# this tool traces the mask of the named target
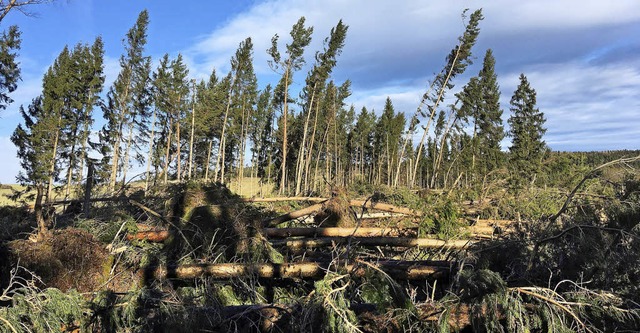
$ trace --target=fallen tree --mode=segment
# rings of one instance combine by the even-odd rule
[[[262,231],[265,236],[271,238],[304,237],[372,237],[415,236],[419,233],[417,228],[388,228],[366,227],[353,228],[333,227],[324,228],[304,227],[299,228],[264,228]]]
[[[451,240],[447,241],[438,239],[428,238],[372,237],[354,237],[350,238],[338,237],[324,237],[326,238],[310,239],[282,240],[271,240],[270,242],[273,246],[280,247],[284,247],[296,250],[306,248],[326,247],[336,245],[343,245],[347,244],[363,246],[380,246],[403,247],[437,248],[454,249],[464,249],[475,242],[468,240]]]
[[[303,201],[314,202],[319,203],[328,200],[327,198],[315,197],[273,197],[269,198],[243,198],[242,201],[245,202],[277,202],[298,201]]]
[[[423,261],[414,262],[410,261],[382,261],[373,263],[321,262],[297,262],[280,264],[266,263],[227,263],[183,265],[175,267],[158,267],[152,271],[154,279],[190,279],[204,277],[211,277],[217,279],[227,279],[251,276],[270,279],[321,279],[330,271],[340,270],[353,276],[360,277],[364,276],[368,269],[377,269],[383,271],[393,278],[408,280],[440,279],[448,277],[453,265],[447,261],[446,267],[442,261],[438,261],[431,265],[427,262]]]

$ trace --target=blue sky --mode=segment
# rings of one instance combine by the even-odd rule
[[[0,115],[0,183],[13,183],[19,167],[14,148],[8,139],[20,120],[17,109],[40,93],[42,75],[65,45],[91,41],[100,34],[105,41],[107,86],[117,76],[123,38],[141,10],[148,9],[150,16],[147,53],[156,61],[165,53],[175,56],[182,52],[194,78],[206,78],[214,67],[220,74],[228,71],[230,58],[241,40],[251,36],[254,44],[254,63],[261,86],[274,79],[274,75],[268,67],[266,50],[274,33],[278,33],[285,42],[292,24],[302,15],[314,28],[314,39],[306,55],[310,62],[333,26],[341,19],[350,26],[345,48],[333,75],[336,81],[352,80],[353,94],[348,101],[357,108],[382,109],[385,97],[390,96],[397,111],[413,114],[428,82],[444,63],[444,59],[463,29],[460,15],[464,8],[477,9],[481,4],[485,18],[474,54],[477,58],[474,65],[454,83],[460,88],[469,76],[477,74],[487,47],[494,50],[505,121],[509,113],[509,100],[518,83],[519,74],[524,73],[538,93],[538,106],[546,114],[548,130],[545,139],[553,150],[639,149],[640,136],[640,1],[547,0],[529,1],[496,0],[488,2],[457,0],[424,1],[420,0],[270,0],[199,1],[133,0],[68,0],[30,8],[37,17],[27,17],[17,12],[10,13],[1,24],[2,29],[16,23],[23,33],[23,47],[19,56],[24,77],[13,97],[15,102]],[[295,78],[294,89],[304,81],[305,69]]]

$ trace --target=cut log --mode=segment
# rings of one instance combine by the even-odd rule
[[[390,204],[381,203],[369,201],[359,200],[350,200],[350,205],[354,207],[361,207],[369,209],[373,209],[378,210],[395,213],[401,213],[407,215],[415,216],[419,217],[424,216],[422,212],[408,208],[395,206]]]
[[[354,237],[353,241],[360,241],[362,245],[390,245],[388,244],[379,244],[378,241],[366,241],[358,240],[358,238],[377,238],[382,237],[389,238],[402,237],[415,240],[420,238],[409,238],[417,236],[418,228],[406,228],[402,229],[394,228],[374,228],[362,227],[360,228],[268,228],[263,229],[264,235],[269,238],[281,238],[298,237],[345,238]],[[174,233],[166,229],[147,229],[126,236],[126,240],[145,240],[151,242],[163,242]],[[470,236],[474,238],[491,238],[494,234],[494,227],[470,227],[461,229],[461,231],[471,231]],[[440,247],[442,241],[434,239],[422,238],[426,241],[417,241],[419,245],[392,245],[394,246]],[[298,240],[288,240],[293,244],[297,244],[301,242],[308,242],[308,244],[327,244],[321,246],[327,246],[331,245],[331,241],[320,240],[314,243],[315,239],[307,240],[296,239]],[[404,240],[392,241],[393,244],[397,242],[406,243]],[[423,245],[435,241],[437,245]],[[273,243],[282,246],[283,241]],[[455,249],[457,243],[452,243],[450,241],[446,244],[454,244]],[[456,240],[456,242],[463,242],[463,240]],[[320,247],[320,245],[315,245],[314,247]]]
[[[377,237],[373,238],[361,237],[346,238],[334,237],[324,237],[326,238],[312,239],[284,240],[270,240],[272,246],[283,247],[296,250],[308,248],[326,247],[336,245],[344,245],[348,243],[360,246],[380,246],[403,247],[438,248],[453,249],[464,249],[475,242],[468,240],[451,240],[447,241],[438,239],[426,238],[409,238],[387,237]]]
[[[250,276],[269,279],[273,278],[288,279],[318,279],[324,277],[329,270],[334,270],[341,268],[353,276],[361,277],[365,275],[368,269],[372,266],[385,272],[396,279],[414,280],[437,279],[449,277],[450,266],[438,265],[425,265],[424,262],[398,261],[383,262],[365,264],[318,262],[300,262],[280,264],[261,263],[255,264],[229,263],[185,265],[172,268],[160,267],[153,272],[153,276],[157,279],[190,279],[202,277],[211,277],[217,279],[226,279]]]
[[[406,215],[401,213],[380,212],[377,213],[357,214],[357,219],[368,220],[373,219],[394,218],[401,218],[406,217]]]
[[[276,202],[297,201],[303,201],[314,202],[319,203],[328,200],[327,198],[315,197],[274,197],[270,198],[243,198],[242,201],[245,202]]]
[[[319,212],[324,206],[324,203],[315,204],[306,208],[291,212],[269,220],[264,221],[263,224],[265,226],[272,226],[276,225],[302,217],[315,213]]]
[[[145,240],[151,242],[155,242],[159,243],[164,241],[170,237],[172,233],[168,230],[148,230],[146,231],[140,231],[134,234],[127,234],[126,239],[130,241],[133,240]]]
[[[308,228],[264,228],[263,233],[266,237],[275,238],[300,237],[369,237],[412,236],[416,236],[418,232],[418,228],[408,228],[404,229],[394,228],[381,228],[371,227],[349,228],[332,227],[330,228],[315,228],[312,227]]]

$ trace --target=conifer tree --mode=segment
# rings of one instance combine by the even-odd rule
[[[21,34],[17,27],[18,26],[10,26],[8,31],[4,31],[0,37],[0,111],[4,110],[13,101],[8,95],[13,92],[17,89],[17,83],[20,79],[21,72],[16,61],[17,53],[21,46]]]
[[[57,87],[51,87],[58,89],[59,93],[47,96],[65,101],[65,108],[63,112],[64,123],[65,127],[60,129],[64,137],[64,144],[61,148],[61,154],[67,162],[67,171],[65,189],[65,197],[68,196],[73,181],[81,182],[85,159],[88,153],[87,148],[90,131],[93,121],[93,108],[99,104],[99,94],[102,90],[104,81],[103,68],[103,44],[101,38],[96,38],[92,46],[80,44],[76,45],[69,55],[69,62],[61,70],[61,79],[54,84],[63,86],[62,90]]]
[[[283,59],[278,48],[278,41],[279,37],[276,33],[272,39],[272,47],[266,51],[273,58],[269,63],[273,70],[282,70],[282,77],[276,89],[277,96],[276,100],[278,105],[282,110],[282,126],[283,137],[281,153],[282,155],[281,162],[282,160],[279,191],[281,194],[285,192],[287,172],[287,149],[288,143],[287,138],[288,108],[289,98],[288,94],[290,85],[293,79],[294,72],[300,69],[305,63],[303,56],[304,51],[310,42],[313,31],[313,27],[305,27],[305,18],[301,17],[293,26],[290,34],[292,39],[291,43],[286,45],[286,52],[287,57]]]
[[[502,111],[499,103],[500,93],[495,72],[495,59],[490,48],[485,55],[482,69],[477,77],[472,78],[469,82],[457,96],[462,103],[458,115],[463,122],[472,123],[471,147],[470,151],[471,157],[471,168],[473,172],[478,172],[481,177],[500,166],[503,160],[500,143],[504,136],[504,129],[502,123]]]
[[[54,178],[56,174],[51,174],[50,163],[55,157],[53,138],[50,133],[57,131],[58,119],[58,115],[44,109],[41,96],[35,98],[26,110],[21,106],[20,112],[24,120],[24,126],[19,124],[10,139],[18,149],[17,155],[20,160],[22,170],[16,178],[19,183],[28,187],[35,189],[36,193],[34,205],[34,211],[36,218],[38,229],[38,233],[40,237],[44,236],[47,232],[48,228],[48,223],[45,219],[43,212],[43,198],[50,178]]]
[[[233,155],[234,151],[233,142],[229,143],[229,139],[233,139],[231,135],[228,135],[227,131],[233,131],[233,122],[234,118],[240,118],[240,123],[242,116],[236,117],[237,112],[242,113],[252,106],[255,101],[257,90],[256,78],[253,69],[253,44],[251,38],[246,38],[239,46],[231,60],[231,71],[228,75],[226,81],[229,86],[227,93],[227,99],[222,124],[222,129],[216,162],[214,177],[214,181],[218,181],[218,176],[221,182],[225,182],[225,172],[227,168],[233,161]]]
[[[323,51],[316,54],[316,63],[310,71],[306,79],[306,85],[301,93],[301,97],[303,101],[303,107],[301,117],[305,118],[303,127],[302,139],[298,153],[296,168],[296,193],[300,193],[303,183],[303,176],[309,165],[313,151],[316,127],[314,125],[311,142],[307,143],[309,127],[312,113],[317,120],[317,98],[324,86],[337,61],[337,56],[341,54],[344,44],[348,27],[340,20],[336,26],[331,29],[330,36],[324,40],[325,46]]]
[[[512,172],[513,180],[516,187],[521,187],[526,182],[533,183],[537,173],[541,167],[542,159],[547,149],[546,144],[542,138],[546,131],[544,124],[546,120],[543,113],[536,107],[536,92],[531,86],[525,75],[521,74],[519,78],[520,82],[511,99],[510,105],[512,114],[508,121],[510,126],[509,135],[512,139],[512,143],[510,147],[510,168]]]
[[[109,186],[111,190],[115,189],[118,173],[122,171],[124,182],[129,165],[130,153],[133,146],[136,159],[141,161],[142,157],[139,153],[139,146],[146,142],[148,120],[151,101],[150,83],[151,79],[151,58],[143,55],[147,39],[146,31],[149,21],[148,13],[145,9],[139,15],[135,25],[127,32],[125,44],[125,52],[120,59],[121,70],[107,95],[107,102],[103,108],[105,118],[108,122],[103,128],[101,138],[102,151],[107,154],[104,158],[104,164],[109,164]],[[134,133],[137,137],[134,141]]]
[[[436,116],[439,104],[444,98],[445,92],[455,87],[451,82],[455,77],[463,73],[473,60],[471,51],[477,40],[480,31],[478,26],[483,17],[481,9],[475,11],[470,15],[469,20],[465,27],[465,32],[458,38],[459,44],[454,47],[446,59],[446,64],[440,73],[436,76],[429,89],[424,95],[416,113],[417,115],[428,118],[427,125],[423,127],[423,134],[418,147],[412,178],[413,183],[417,175],[417,166],[422,155],[421,153],[432,122]],[[408,138],[413,135],[411,129],[406,137]],[[466,18],[467,9],[463,13],[463,18]],[[426,106],[427,110],[423,110],[423,106]],[[411,124],[415,123],[412,119]]]

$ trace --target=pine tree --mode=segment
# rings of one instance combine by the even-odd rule
[[[473,77],[457,96],[462,103],[458,115],[464,123],[472,122],[471,149],[471,169],[481,177],[501,166],[503,161],[503,155],[501,151],[500,143],[504,136],[504,128],[502,124],[502,111],[499,103],[500,93],[495,72],[495,60],[490,49],[485,54],[483,66],[479,73],[478,77]]]
[[[120,59],[121,70],[107,95],[107,102],[103,108],[104,116],[107,122],[102,131],[101,138],[102,152],[106,154],[103,158],[103,164],[110,164],[109,179],[109,188],[114,191],[119,170],[123,172],[123,182],[126,181],[126,173],[129,167],[131,150],[134,149],[135,159],[139,161],[144,158],[140,154],[140,148],[146,141],[149,112],[152,97],[150,88],[151,78],[151,58],[143,55],[147,39],[146,31],[149,21],[148,13],[145,9],[139,15],[135,25],[129,30],[126,36],[125,52]],[[124,147],[124,156],[121,154]]]
[[[283,195],[286,186],[287,168],[287,149],[288,143],[287,138],[288,108],[289,98],[288,94],[290,85],[293,79],[294,72],[300,69],[305,63],[303,56],[304,51],[310,42],[313,31],[313,27],[305,27],[305,18],[301,17],[293,26],[290,34],[292,38],[291,43],[286,45],[286,49],[287,59],[282,59],[281,54],[278,49],[278,41],[279,37],[276,33],[272,39],[272,47],[266,51],[273,58],[269,63],[274,70],[282,70],[282,77],[276,89],[278,96],[276,99],[277,103],[282,109],[282,125],[283,139],[281,152],[282,157],[281,173],[279,191]]]
[[[311,143],[307,143],[309,127],[312,113],[317,120],[317,98],[324,86],[326,81],[336,64],[336,58],[342,51],[348,27],[340,20],[336,26],[331,29],[330,36],[324,40],[325,46],[323,51],[316,54],[316,63],[310,71],[306,79],[306,85],[301,93],[301,97],[303,101],[303,108],[301,116],[305,118],[303,127],[302,139],[298,153],[296,168],[296,193],[300,193],[303,185],[303,177],[313,154],[313,142],[315,138],[315,125],[313,130]]]
[[[543,113],[536,107],[536,92],[530,85],[525,75],[521,74],[519,78],[520,82],[511,99],[511,109],[512,114],[508,121],[510,126],[509,135],[512,139],[512,143],[510,147],[510,168],[512,172],[512,176],[516,187],[522,187],[526,182],[533,183],[542,163],[542,159],[547,149],[546,145],[542,138],[546,131],[544,124],[546,120]]]
[[[458,38],[459,44],[454,47],[446,59],[446,64],[440,73],[436,76],[429,89],[424,95],[416,113],[419,116],[427,117],[428,121],[426,126],[423,129],[423,134],[418,147],[412,178],[413,183],[417,176],[417,167],[422,154],[422,150],[432,122],[437,114],[438,106],[444,98],[446,91],[451,90],[454,86],[451,80],[465,71],[468,66],[472,64],[473,60],[471,51],[477,40],[480,31],[478,26],[483,17],[481,9],[475,11],[470,15],[469,20],[465,27],[465,32]],[[463,18],[466,18],[467,9],[463,13]],[[428,112],[425,112],[422,107],[426,105]],[[409,130],[408,138],[414,134]],[[415,123],[412,119],[411,124]]]
[[[34,208],[38,229],[38,233],[40,237],[44,236],[48,230],[48,223],[45,219],[43,212],[43,198],[50,178],[55,178],[56,174],[51,174],[50,163],[55,157],[53,137],[50,134],[57,131],[59,115],[44,109],[41,95],[33,100],[26,110],[21,105],[20,112],[24,120],[24,126],[19,124],[11,137],[11,141],[15,144],[18,149],[17,155],[23,170],[17,177],[17,181],[21,184],[35,189],[36,193]]]
[[[239,46],[231,60],[231,71],[228,75],[227,79],[229,87],[227,93],[227,98],[222,125],[222,129],[216,162],[214,176],[214,181],[217,181],[219,176],[220,181],[224,183],[226,169],[231,166],[233,162],[234,142],[228,142],[234,140],[233,136],[228,134],[227,131],[234,131],[234,125],[235,118],[240,118],[241,123],[242,114],[250,107],[254,104],[257,92],[257,80],[254,73],[252,60],[253,54],[253,44],[251,38],[246,38]],[[238,112],[241,113],[240,117],[236,117]]]
[[[21,45],[21,34],[17,27],[18,26],[11,26],[8,30],[3,32],[2,36],[0,36],[0,111],[4,110],[13,101],[8,95],[13,92],[17,89],[17,83],[20,79],[21,72],[16,61],[17,55],[17,50],[19,50]]]
[[[59,71],[63,71],[61,79],[56,81],[55,85],[62,85],[61,94],[51,95],[47,94],[47,96],[65,101],[65,108],[63,112],[63,122],[66,126],[60,129],[64,137],[64,144],[61,148],[61,155],[67,161],[67,173],[64,194],[68,197],[73,181],[81,182],[85,159],[88,153],[88,140],[93,122],[93,108],[99,104],[99,94],[102,90],[104,81],[103,68],[103,44],[101,38],[97,38],[92,46],[81,44],[76,45],[69,55],[68,63]]]

